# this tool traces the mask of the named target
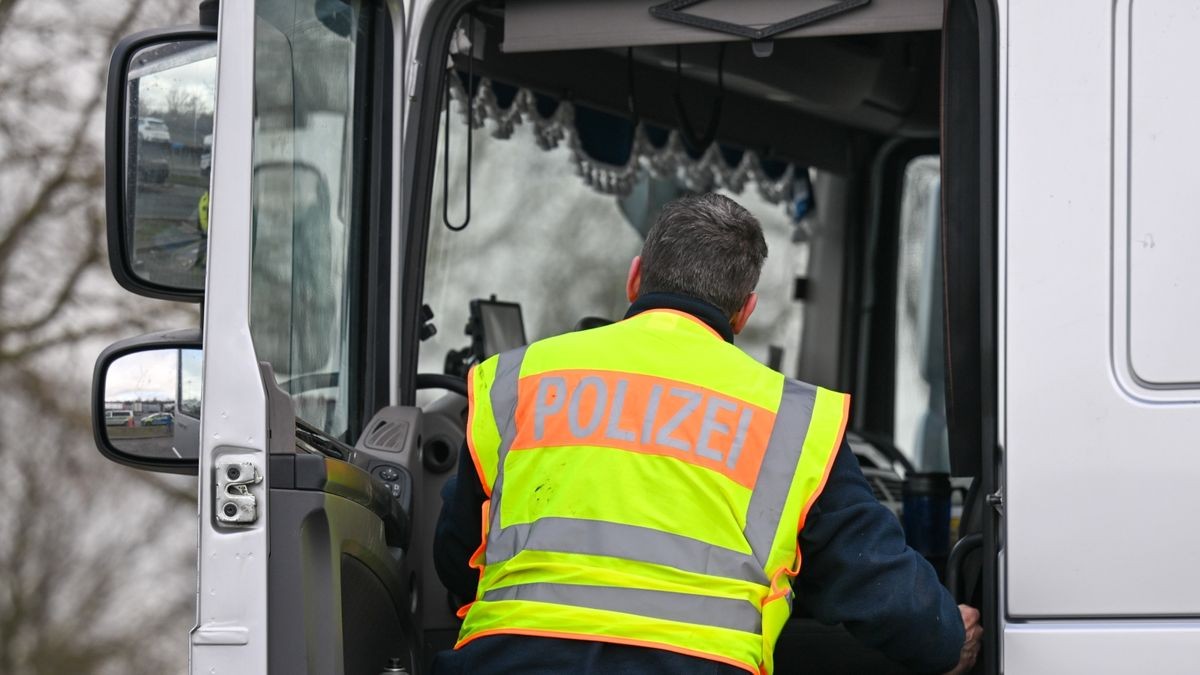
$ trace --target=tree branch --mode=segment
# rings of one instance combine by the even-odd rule
[[[100,245],[103,220],[92,212],[89,216],[89,240],[83,254],[71,269],[48,308],[35,318],[24,322],[8,326],[0,325],[0,335],[10,336],[16,333],[30,333],[39,329],[51,322],[74,296],[79,282],[88,269],[101,260],[101,249]]]
[[[0,0],[0,42],[3,42],[2,37],[7,27],[17,5],[19,4],[20,0]]]
[[[42,184],[28,206],[22,210],[13,223],[0,239],[0,270],[6,266],[23,237],[41,217],[43,212],[59,191],[71,183],[73,163],[80,154],[87,139],[92,119],[104,100],[107,64],[102,64],[96,69],[93,79],[93,90],[86,102],[81,108],[65,149],[62,154],[58,166]],[[132,0],[120,18],[106,34],[108,44],[112,44],[128,30],[144,5],[145,0]]]

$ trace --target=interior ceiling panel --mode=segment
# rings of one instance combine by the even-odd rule
[[[663,0],[507,0],[505,7],[505,35],[502,49],[509,53],[538,51],[680,44],[741,40],[730,35],[661,20],[650,16],[649,9]],[[865,6],[780,35],[781,38],[941,30],[943,0],[875,0]],[[760,28],[835,4],[829,0],[794,0],[784,3],[773,0],[708,0],[682,11],[696,15]]]

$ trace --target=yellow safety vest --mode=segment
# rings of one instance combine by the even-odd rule
[[[203,234],[207,236],[209,224],[209,200],[210,202],[209,192],[206,190],[201,196],[199,200],[198,207],[199,226]]]
[[[513,634],[581,639],[651,647],[718,661],[756,673],[772,673],[774,645],[791,611],[792,579],[801,567],[797,536],[809,509],[824,486],[846,424],[849,396],[788,379],[752,359],[694,316],[658,308],[605,327],[558,336],[489,359],[470,370],[467,442],[488,499],[483,508],[483,540],[470,561],[481,572],[476,600],[459,611],[464,620],[456,648],[484,635]]]

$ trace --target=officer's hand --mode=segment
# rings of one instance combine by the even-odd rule
[[[959,605],[960,612],[965,631],[965,639],[960,654],[960,659],[958,665],[946,675],[961,675],[967,673],[975,664],[981,645],[981,639],[984,631],[980,623],[980,614],[978,610],[966,605]]]

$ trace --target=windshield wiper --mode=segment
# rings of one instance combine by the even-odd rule
[[[339,441],[328,436],[318,429],[302,419],[296,418],[296,439],[308,447],[326,456],[344,461],[347,460],[352,449]]]

